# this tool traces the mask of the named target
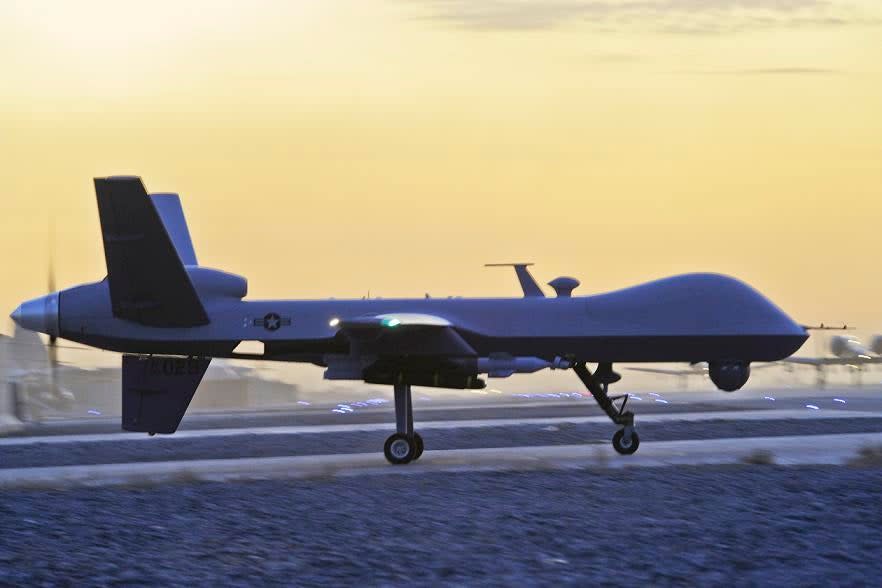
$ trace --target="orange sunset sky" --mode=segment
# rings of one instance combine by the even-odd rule
[[[879,270],[882,212],[882,3],[874,0],[552,0],[149,2],[0,0],[0,247],[4,259],[0,308],[10,312],[21,300],[45,293],[48,260],[54,256],[59,288],[103,277],[104,265],[92,177],[117,174],[140,174],[149,190],[181,193],[201,263],[248,276],[252,297],[334,297],[452,295],[487,296],[520,294],[512,272],[481,267],[486,262],[535,261],[534,275],[544,283],[561,274],[580,278],[584,295],[681,272],[713,271],[736,275],[765,293],[800,322],[847,321],[867,331],[882,331],[882,274]],[[54,218],[54,247],[48,236]]]

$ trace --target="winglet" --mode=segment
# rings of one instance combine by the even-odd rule
[[[527,268],[534,264],[530,263],[493,263],[491,264],[485,264],[485,267],[514,267],[517,276],[525,297],[544,297],[545,295]]]

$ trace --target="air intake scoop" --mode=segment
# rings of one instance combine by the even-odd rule
[[[548,283],[556,292],[557,297],[571,297],[572,291],[580,285],[579,280],[569,277],[558,277]]]

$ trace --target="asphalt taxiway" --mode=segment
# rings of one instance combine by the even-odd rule
[[[728,394],[714,390],[640,391],[632,394],[629,407],[640,419],[647,415],[679,413],[703,413],[770,410],[819,411],[826,414],[850,411],[882,412],[882,384],[864,387],[747,389]],[[247,408],[214,412],[189,411],[185,416],[176,435],[190,430],[355,424],[386,424],[395,422],[390,398],[336,394],[312,402],[270,409],[254,410]],[[503,395],[486,392],[469,396],[458,395],[450,399],[441,391],[421,391],[414,396],[415,418],[418,424],[425,421],[446,421],[589,417],[605,418],[589,394],[580,392],[516,394]],[[75,416],[47,420],[29,427],[18,436],[38,436],[120,432],[119,415],[94,415],[84,408]]]
[[[316,455],[285,457],[187,460],[66,466],[0,469],[0,489],[25,488],[175,483],[181,481],[251,481],[256,480],[326,478],[334,476],[447,473],[469,471],[504,471],[607,468],[654,467],[692,465],[748,464],[758,461],[783,465],[845,465],[858,462],[863,450],[882,447],[881,433],[760,437],[657,442],[650,443],[633,456],[622,457],[605,445],[562,445],[426,451],[419,462],[391,468],[378,453]]]
[[[615,428],[588,397],[562,399],[553,395],[507,403],[478,398],[470,404],[445,405],[422,403],[415,408],[416,427],[424,437],[427,451],[420,463],[405,466],[416,472],[443,470],[455,462],[459,468],[490,469],[565,463],[572,467],[648,466],[743,462],[748,453],[765,450],[781,463],[806,464],[841,464],[849,461],[862,446],[882,445],[882,390],[862,389],[764,391],[734,395],[671,394],[648,393],[631,398],[642,446],[635,456],[617,456],[608,445]],[[283,412],[247,412],[188,415],[177,434],[156,437],[119,431],[118,421],[106,419],[49,422],[29,428],[26,434],[0,438],[0,483],[7,487],[29,485],[33,479],[44,485],[55,476],[60,487],[81,481],[123,483],[126,468],[134,480],[153,475],[162,480],[185,474],[211,480],[216,467],[217,475],[242,479],[266,477],[271,470],[278,477],[309,477],[329,470],[339,475],[398,471],[384,463],[379,451],[386,436],[393,431],[391,408],[386,403],[356,402],[306,406]]]

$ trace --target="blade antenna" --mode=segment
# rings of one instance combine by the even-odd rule
[[[527,268],[534,264],[530,263],[492,263],[484,265],[487,267],[512,267],[514,268],[523,292],[525,298],[532,297],[545,297],[543,292]]]

